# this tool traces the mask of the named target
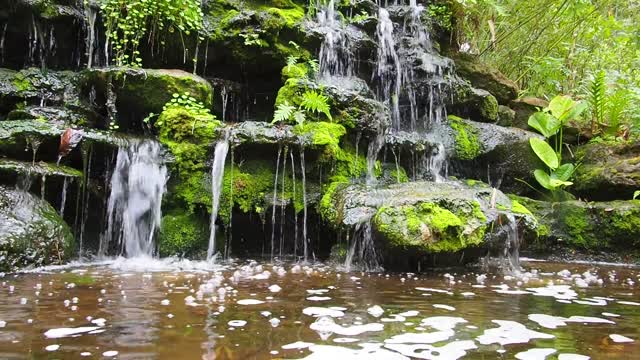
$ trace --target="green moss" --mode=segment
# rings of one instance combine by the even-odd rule
[[[399,183],[404,183],[409,182],[409,178],[404,168],[402,167],[398,167],[398,168],[391,171],[390,174],[391,178],[395,180]]]
[[[336,227],[340,227],[340,211],[341,207],[338,201],[334,197],[337,191],[347,186],[349,183],[347,179],[344,179],[335,181],[326,186],[324,190],[323,195],[318,205],[318,211],[323,220]]]
[[[530,215],[533,216],[533,215],[530,210],[526,208],[526,207],[516,200],[515,199],[511,199],[511,212],[518,214]]]
[[[303,78],[307,76],[309,72],[309,69],[305,63],[296,63],[298,64],[288,65],[283,68],[281,72],[283,81],[293,78]]]
[[[490,95],[483,98],[481,104],[479,104],[479,109],[480,116],[484,119],[491,121],[495,121],[498,117],[499,104],[497,100],[494,96]]]
[[[575,206],[570,202],[557,204],[554,215],[561,219],[561,223],[563,230],[567,235],[566,242],[577,248],[588,249],[593,249],[599,247],[599,239],[595,236],[595,232],[591,222],[590,215],[584,207],[579,206]]]
[[[455,252],[471,246],[478,245],[483,241],[486,229],[486,218],[481,211],[478,203],[475,201],[469,204],[448,208],[441,204],[426,202],[411,205],[395,207],[381,207],[374,218],[375,228],[388,239],[392,247],[408,248],[413,247],[419,250],[429,252]]]
[[[480,155],[481,147],[474,130],[460,118],[452,115],[448,117],[450,125],[456,134],[455,139],[456,144],[455,147],[458,158],[462,160],[471,160]]]
[[[286,102],[290,105],[298,106],[301,101],[302,90],[299,85],[299,78],[290,78],[286,80],[284,85],[279,89],[276,99],[275,104],[276,106],[282,104]]]
[[[185,108],[179,107],[170,107],[160,115],[155,125],[159,130],[159,140],[166,145],[175,157],[175,161],[171,165],[172,170],[177,174],[178,178],[174,188],[170,194],[185,205],[190,213],[197,208],[209,209],[211,205],[210,187],[205,180],[206,168],[205,164],[210,145],[215,138],[215,130],[220,124],[213,115],[197,114]]]
[[[20,73],[16,73],[11,83],[15,88],[18,93],[34,90],[34,88],[32,84],[29,80],[24,74]]]
[[[247,213],[254,213],[263,216],[273,198],[275,175],[273,163],[265,161],[248,161],[239,166],[227,166],[224,173],[222,193],[220,202],[219,215],[223,222],[228,224],[233,201],[233,207]],[[302,211],[304,207],[302,180],[297,178],[294,182],[289,170],[284,177],[279,172],[277,188],[277,201],[282,201],[292,203],[296,212]],[[284,193],[282,190],[284,181]]]
[[[301,6],[295,5],[294,7],[285,9],[281,8],[273,7],[265,9],[266,16],[263,25],[264,29],[268,31],[278,32],[284,28],[292,29],[296,27],[299,22],[304,18],[304,10]]]
[[[160,256],[191,256],[206,249],[208,245],[209,229],[209,225],[207,221],[203,221],[203,218],[193,214],[184,213],[178,214],[171,214],[163,216],[159,236],[159,248]]]
[[[339,151],[340,151],[339,146],[340,139],[346,134],[346,129],[340,124],[324,122],[306,122],[301,126],[294,127],[294,133],[298,135],[308,137],[314,147],[318,147],[325,146],[329,152],[334,154]]]

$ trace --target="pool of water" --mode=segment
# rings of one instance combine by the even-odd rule
[[[186,261],[138,259],[128,260],[118,259],[100,263],[80,264],[16,274],[5,274],[0,280],[0,359],[46,358],[59,359],[94,358],[147,359],[374,359],[542,359],[548,354],[548,359],[640,359],[640,271],[632,268],[598,265],[524,262],[525,273],[515,276],[455,270],[424,274],[341,272],[328,265],[301,266],[294,264],[239,262],[218,266]]]

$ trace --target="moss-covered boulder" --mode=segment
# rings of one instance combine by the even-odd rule
[[[473,86],[482,89],[486,90],[492,94],[498,101],[501,105],[506,105],[518,96],[518,86],[512,81],[507,78],[500,72],[496,69],[492,68],[472,55],[459,53],[454,56],[457,74],[470,81]]]
[[[499,113],[498,102],[492,94],[485,90],[471,87],[465,82],[454,82],[454,88],[453,102],[449,107],[449,113],[477,121],[494,123],[497,122]]]
[[[28,68],[18,71],[4,69],[0,69],[0,114],[9,112],[15,108],[18,103],[25,105],[35,105],[43,103],[50,105],[63,105],[72,108],[80,108],[78,84],[79,76],[75,73],[71,71],[45,71],[35,68]]]
[[[0,186],[0,271],[13,271],[20,268],[30,266],[40,266],[52,264],[60,264],[66,261],[73,255],[74,247],[74,240],[69,227],[52,207],[45,201],[29,193],[11,188]]]
[[[209,222],[205,221],[206,217],[188,213],[177,213],[163,216],[158,239],[160,256],[183,256],[191,258],[197,257],[206,253],[210,233],[209,226]]]
[[[548,106],[548,101],[539,98],[533,97],[524,97],[511,101],[509,105],[511,109],[515,112],[515,116],[511,125],[522,129],[531,129],[528,125],[528,120],[531,115],[536,112],[540,111]]]
[[[467,249],[491,246],[484,243],[490,232],[501,227],[512,216],[531,231],[535,231],[536,222],[532,215],[520,204],[515,204],[505,195],[499,191],[479,182],[470,182],[466,183],[453,181],[445,183],[425,182],[413,182],[374,187],[359,185],[337,184],[325,194],[319,206],[320,213],[326,221],[338,228],[346,228],[371,221],[378,241],[394,254],[414,254],[453,253]]]
[[[640,204],[639,200],[598,202],[568,201],[553,203],[520,197],[513,197],[520,203],[527,207],[533,214],[539,223],[538,232],[529,236],[529,248],[535,251],[548,254],[557,248],[565,249],[569,252],[580,252],[590,254],[601,254],[610,253],[611,257],[623,258],[629,256],[633,256],[640,260]]]
[[[574,155],[582,162],[575,172],[574,185],[571,190],[583,198],[596,200],[631,199],[635,191],[640,189],[640,143],[636,142],[630,143],[593,142],[579,147]]]
[[[107,88],[110,84],[116,97],[116,105],[118,109],[129,113],[133,112],[142,118],[150,113],[160,114],[164,105],[172,99],[173,94],[183,94],[187,93],[196,101],[201,103],[207,108],[211,108],[213,100],[213,91],[209,82],[199,76],[180,70],[156,69],[141,69],[121,67],[113,67],[111,68],[91,69],[85,70],[82,74],[82,84],[86,90],[95,89],[98,97],[106,101],[107,97]]]

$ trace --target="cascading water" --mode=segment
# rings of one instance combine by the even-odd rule
[[[219,208],[221,192],[222,192],[222,183],[224,172],[224,167],[229,147],[228,135],[227,134],[223,140],[218,142],[215,147],[213,163],[211,172],[212,190],[212,204],[209,243],[207,253],[207,261],[212,261],[216,248],[216,227],[215,222],[217,218]]]
[[[330,0],[326,3],[318,2],[317,23],[325,36],[320,50],[319,61],[319,73],[322,78],[334,76],[351,76],[355,73],[354,64],[356,64],[353,53],[353,45],[350,40],[346,27],[339,14],[335,9],[335,0]]]
[[[380,271],[381,268],[372,235],[372,225],[370,219],[369,221],[356,225],[349,249],[346,258],[344,266],[345,271],[355,270],[354,267],[356,267],[362,271]]]
[[[150,256],[154,255],[154,238],[161,222],[161,202],[166,189],[167,170],[162,159],[162,149],[158,141],[146,140],[131,140],[128,146],[119,148],[116,161],[116,165],[113,171],[110,184],[111,188],[107,210],[107,229],[101,240],[99,254],[104,256],[112,245],[116,245],[120,247],[119,253],[129,257]]]
[[[506,232],[504,250],[503,256],[504,262],[508,270],[512,272],[519,272],[521,268],[519,258],[520,240],[517,225],[517,220],[513,214],[507,215],[508,224],[504,225],[506,228]]]
[[[400,129],[401,124],[399,102],[402,83],[402,66],[396,48],[395,40],[393,36],[394,30],[394,25],[390,18],[387,10],[381,7],[378,11],[378,23],[376,31],[376,37],[378,42],[376,68],[374,78],[379,82],[378,97],[390,105],[392,125],[393,129]]]

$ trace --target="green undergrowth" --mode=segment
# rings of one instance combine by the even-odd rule
[[[163,216],[159,236],[159,253],[161,257],[174,256],[193,256],[207,247],[209,234],[209,223],[205,221],[206,217],[188,213],[177,212]]]
[[[481,145],[478,140],[475,131],[459,117],[452,115],[448,117],[450,126],[451,126],[455,133],[455,146],[457,157],[462,160],[471,160],[480,155]]]
[[[246,161],[240,165],[226,165],[224,174],[219,212],[219,218],[228,225],[231,215],[232,201],[233,207],[245,213],[254,213],[260,215],[263,219],[268,209],[272,205],[275,177],[275,166],[270,161],[258,160]],[[281,165],[278,177],[276,202],[280,203],[284,202],[289,204],[293,203],[296,213],[302,211],[304,207],[302,180],[297,176],[294,183],[289,167],[283,177]],[[284,184],[284,194],[282,190]]]
[[[162,143],[167,146],[176,159],[170,164],[172,172],[176,174],[178,179],[169,195],[184,205],[190,213],[197,208],[211,209],[211,201],[210,184],[206,179],[206,162],[210,145],[216,136],[216,128],[221,124],[214,116],[209,113],[194,110],[181,106],[173,106],[165,109],[154,124],[159,132],[159,138]]]
[[[482,244],[487,229],[486,218],[482,212],[478,201],[473,201],[468,203],[455,205],[424,202],[413,205],[400,206],[394,207],[384,206],[379,209],[374,218],[376,229],[387,238],[393,248],[415,248],[422,251],[431,252],[456,252],[471,246]]]

